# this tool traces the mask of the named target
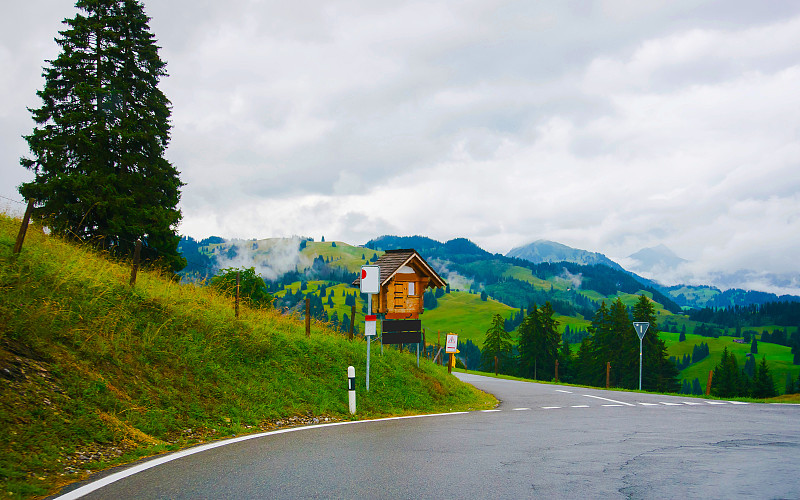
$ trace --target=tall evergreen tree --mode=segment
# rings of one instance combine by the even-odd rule
[[[744,395],[744,383],[742,379],[742,374],[739,369],[738,364],[734,355],[728,352],[727,347],[724,347],[720,361],[713,371],[711,392],[716,396],[723,397],[735,397]]]
[[[647,296],[641,295],[633,308],[633,321],[651,323],[643,340],[643,365],[642,386],[644,390],[664,392],[679,392],[680,386],[677,367],[669,359],[665,342],[659,336],[659,329],[653,304]]]
[[[765,357],[762,357],[762,361],[758,364],[753,381],[752,390],[752,398],[770,398],[777,395],[773,378],[769,371],[769,369]]]
[[[509,334],[504,328],[504,320],[500,314],[495,314],[492,319],[492,323],[486,334],[485,340],[481,352],[481,369],[484,371],[494,371],[495,355],[498,359],[499,371],[507,373],[513,368],[512,363],[512,349],[511,338]]]
[[[520,325],[519,330],[519,372],[521,376],[543,380],[550,380],[554,377],[555,369],[555,362],[558,357],[558,348],[562,337],[557,330],[557,322],[553,317],[554,312],[549,302],[540,309],[534,305],[530,308],[529,313]]]
[[[116,254],[127,255],[138,237],[144,241],[143,257],[147,259],[160,258],[168,268],[178,271],[187,263],[176,250],[180,238],[174,233],[182,215],[177,208],[182,185],[177,170],[163,156],[169,141],[170,102],[158,88],[159,80],[166,75],[165,63],[161,60],[142,5],[138,0],[77,0],[76,7],[84,13],[63,21],[67,26],[56,40],[62,51],[44,70],[45,86],[37,94],[42,100],[41,107],[30,110],[37,125],[27,139],[31,155],[21,159],[21,164],[35,174],[35,179],[18,187],[21,195],[36,202],[36,209],[55,233],[84,240],[93,240]]]

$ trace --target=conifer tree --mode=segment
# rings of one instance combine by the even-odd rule
[[[490,327],[487,331],[481,354],[481,369],[484,371],[494,371],[494,358],[497,356],[500,371],[507,373],[511,369],[512,353],[511,336],[504,330],[504,320],[500,314],[495,314],[492,319],[492,323]]]
[[[31,156],[21,158],[21,164],[35,174],[34,179],[18,187],[22,196],[35,201],[37,211],[56,234],[93,241],[116,254],[128,255],[137,237],[144,241],[143,258],[148,259],[160,258],[168,268],[178,271],[187,263],[176,250],[180,238],[174,233],[182,215],[177,208],[182,185],[177,170],[163,156],[169,141],[171,104],[157,85],[166,72],[142,5],[138,0],[78,0],[76,6],[82,13],[64,21],[67,27],[56,40],[62,52],[44,68],[45,87],[36,93],[42,100],[41,107],[30,110],[37,126],[26,138]]]
[[[752,397],[757,398],[768,398],[777,396],[773,378],[768,367],[765,356],[764,356],[756,368],[755,376],[754,376],[752,388]]]
[[[558,357],[558,348],[562,337],[557,330],[557,322],[553,317],[554,312],[549,302],[539,310],[535,305],[530,308],[529,313],[523,320],[519,328],[519,372],[522,377],[550,380],[553,378],[555,370],[555,362]]]
[[[643,365],[642,386],[644,390],[664,392],[676,392],[681,388],[678,379],[678,370],[674,363],[670,362],[665,342],[659,336],[659,329],[653,304],[647,296],[641,295],[633,308],[633,321],[651,323],[643,340]]]

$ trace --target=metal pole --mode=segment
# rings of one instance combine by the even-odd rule
[[[370,347],[372,336],[364,335],[367,342],[367,349],[366,372],[366,391],[369,392],[370,368]],[[367,294],[368,300],[368,304],[367,315],[371,314],[372,294]]]
[[[639,363],[639,389],[641,392],[642,386],[642,338],[640,338],[640,342]]]

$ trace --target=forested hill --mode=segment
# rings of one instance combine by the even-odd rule
[[[442,243],[423,236],[400,237],[394,236],[383,236],[368,242],[365,246],[371,249],[384,250],[403,248],[414,248],[447,279],[450,274],[468,280],[470,291],[485,292],[490,296],[513,307],[527,307],[532,303],[542,304],[548,300],[559,313],[567,315],[580,314],[585,316],[593,314],[596,307],[582,294],[578,294],[577,290],[594,291],[603,296],[611,296],[621,292],[634,294],[643,290],[651,293],[655,301],[660,303],[669,311],[677,313],[681,311],[681,307],[650,282],[633,274],[603,265],[584,265],[567,262],[554,262],[533,263],[527,260],[489,253],[467,239],[459,238]],[[558,288],[552,284],[561,281],[568,286]],[[546,281],[551,283],[543,287],[541,281]],[[527,278],[525,274],[534,276],[534,280]],[[529,270],[530,274],[523,272]]]

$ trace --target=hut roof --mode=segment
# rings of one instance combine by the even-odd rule
[[[429,286],[438,288],[446,286],[446,282],[437,274],[419,254],[416,250],[410,249],[399,249],[395,250],[388,250],[372,265],[378,265],[380,268],[380,282],[382,287],[397,273],[399,269],[415,261],[422,269],[424,274],[430,278]],[[352,285],[356,286],[360,286],[360,276],[353,281]]]

